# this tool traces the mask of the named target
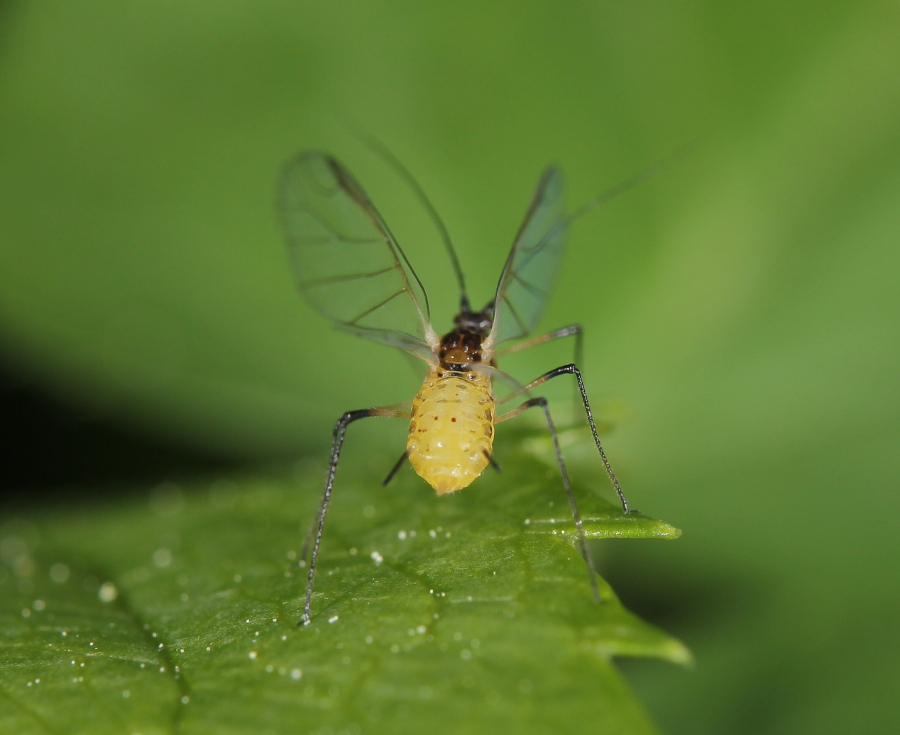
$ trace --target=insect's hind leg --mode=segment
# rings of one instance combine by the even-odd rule
[[[529,399],[516,408],[498,417],[497,424],[519,415],[530,408],[537,406],[543,410],[551,437],[556,455],[558,465],[576,527],[579,551],[587,566],[592,592],[597,602],[602,602],[596,580],[596,571],[587,548],[582,519],[576,502],[560,447],[556,430],[549,409],[546,397],[541,396]]]
[[[315,523],[308,536],[301,557],[301,563],[305,560],[307,551],[312,544],[303,615],[299,624],[307,625],[311,622],[310,606],[317,558],[334,481],[346,430],[350,423],[364,418],[377,417],[409,418],[409,411],[388,407],[355,410],[345,413],[335,424],[328,470],[323,493]]]
[[[561,375],[571,374],[575,376],[578,388],[592,434],[599,453],[611,481],[617,493],[625,513],[639,513],[639,511],[631,509],[603,448],[598,433],[580,371],[575,364],[569,364],[557,368],[548,372],[510,394],[501,399],[500,404],[504,403],[520,395],[527,395],[532,390],[547,381]]]
[[[584,346],[584,331],[582,325],[575,323],[535,337],[506,348],[498,352],[496,356],[501,357],[546,343],[572,336],[574,337],[574,364],[583,366]],[[576,407],[580,398],[577,386],[573,386],[573,403]]]

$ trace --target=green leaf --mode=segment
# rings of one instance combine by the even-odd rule
[[[653,656],[685,664],[690,655],[680,643],[628,613],[601,579],[602,605],[593,601],[584,562],[575,548],[574,526],[557,473],[533,454],[520,451],[506,457],[507,472],[483,478],[465,491],[440,499],[408,469],[383,490],[373,480],[391,461],[384,456],[364,469],[356,453],[340,469],[322,547],[310,626],[298,627],[307,573],[296,562],[319,493],[323,462],[299,466],[297,480],[285,474],[154,488],[147,502],[49,514],[3,527],[6,572],[2,578],[2,731],[19,733],[194,732],[374,732],[484,732],[503,727],[522,733],[592,731],[638,733],[655,731],[609,661],[613,655]],[[576,488],[589,537],[678,537],[678,530],[644,516],[628,516],[584,487]]]
[[[83,564],[79,555],[56,551],[44,543],[31,544],[34,528],[25,524],[5,525],[0,542],[7,567],[0,567],[0,700],[0,733],[40,733],[139,732],[147,734],[170,732],[185,683],[174,676],[174,666],[167,652],[144,626],[139,614],[118,594],[110,572]]]

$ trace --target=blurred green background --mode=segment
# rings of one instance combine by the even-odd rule
[[[348,133],[340,118],[356,117],[407,164],[439,209],[457,243],[476,300],[487,299],[540,172],[551,160],[564,166],[572,207],[693,141],[691,156],[574,225],[558,291],[542,325],[548,328],[579,321],[587,328],[585,375],[589,390],[617,424],[607,448],[635,505],[685,531],[677,545],[613,543],[604,571],[628,605],[688,643],[698,658],[689,673],[650,662],[627,662],[626,673],[664,731],[675,733],[890,732],[896,727],[898,678],[898,433],[900,333],[900,13],[895,3],[442,3],[7,3],[0,7],[0,337],[8,368],[64,403],[173,446],[243,461],[323,456],[332,422],[343,410],[409,399],[417,383],[401,356],[333,331],[297,297],[272,206],[278,166],[301,147],[325,147],[356,173],[397,233],[430,292],[438,330],[446,328],[454,306],[453,283],[431,227],[404,187]],[[564,345],[520,356],[511,365],[525,379],[570,359]],[[361,433],[363,442],[397,448],[403,443],[399,430]]]

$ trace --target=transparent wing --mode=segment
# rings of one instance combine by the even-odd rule
[[[298,286],[309,303],[342,330],[427,357],[431,352],[432,333],[427,296],[419,280],[384,221],[358,182],[338,161],[323,152],[309,151],[298,155],[284,167],[278,190],[278,205]]]
[[[540,180],[523,223],[515,239],[501,275],[496,292],[493,326],[490,338],[492,344],[527,336],[535,327],[544,309],[557,274],[567,229],[563,204],[563,184],[561,172],[555,167],[547,170]]]

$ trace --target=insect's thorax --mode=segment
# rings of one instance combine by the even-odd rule
[[[440,495],[464,488],[483,472],[489,462],[492,449],[494,414],[494,402],[490,372],[483,368],[482,335],[465,329],[456,329],[441,340],[438,364],[431,368],[413,403],[407,449],[410,462],[418,474],[431,484]]]

